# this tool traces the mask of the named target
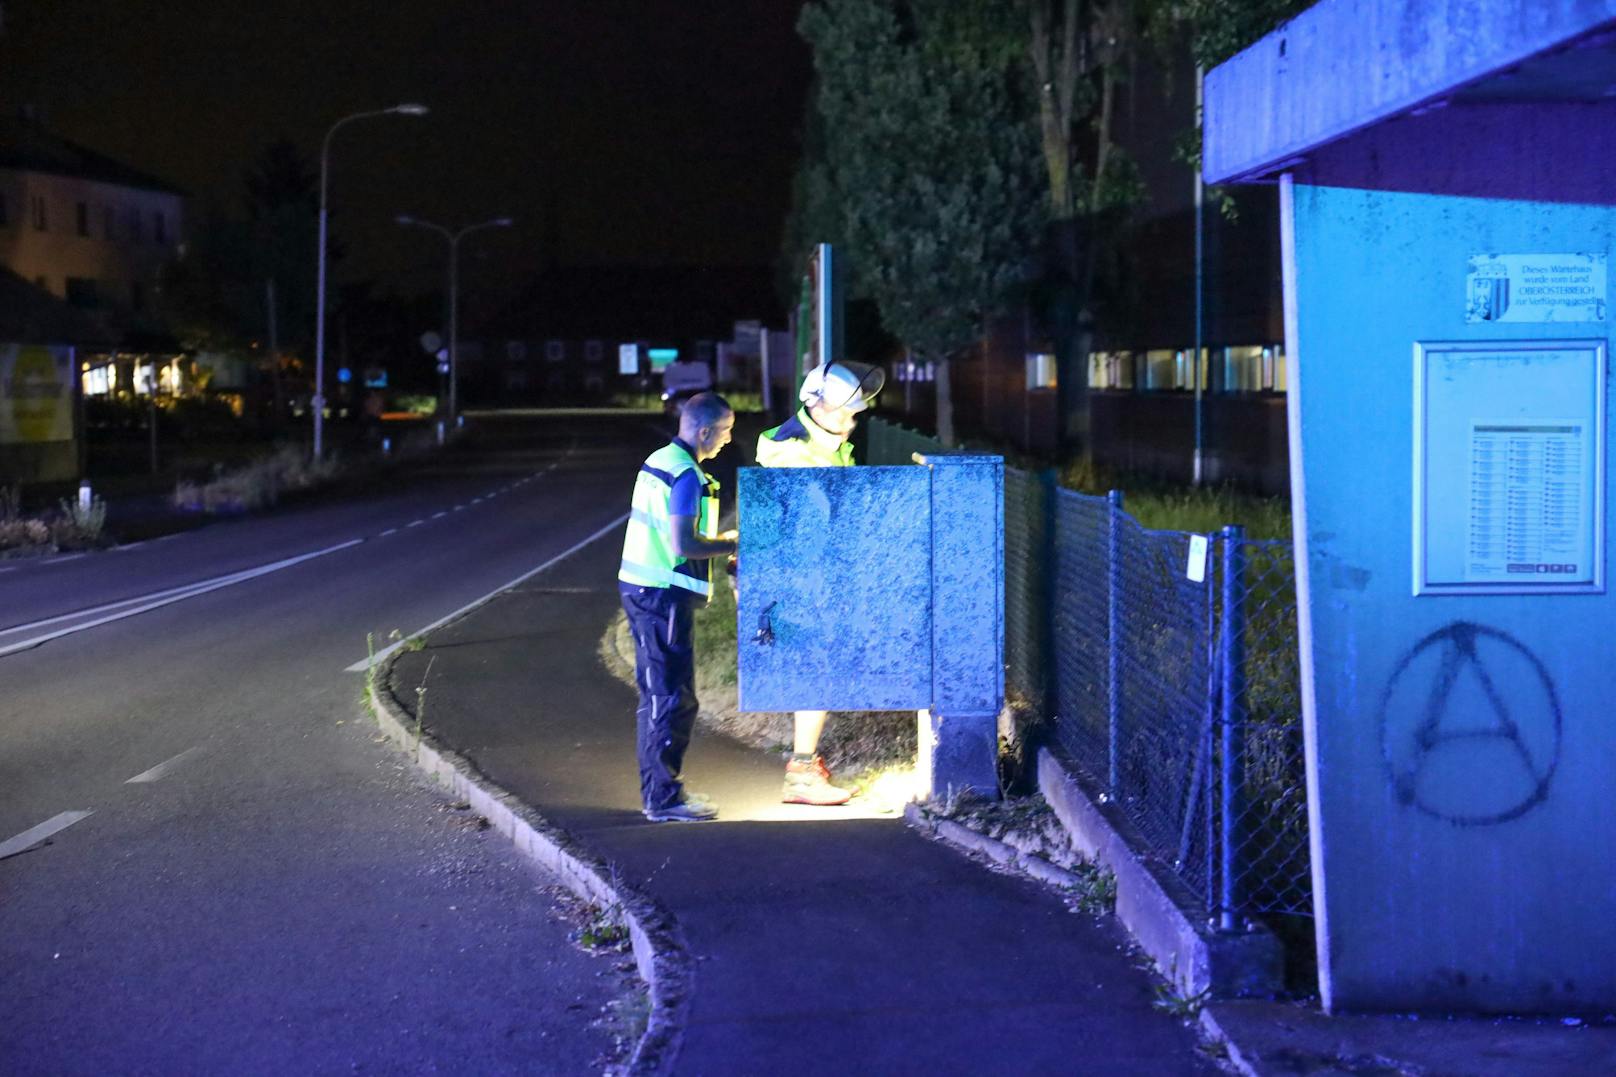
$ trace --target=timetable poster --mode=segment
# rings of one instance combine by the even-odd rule
[[[1540,340],[1536,341],[1417,343],[1416,347],[1414,593],[1547,593],[1603,590],[1605,341]]]

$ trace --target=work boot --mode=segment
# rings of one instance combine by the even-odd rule
[[[783,803],[831,806],[845,804],[853,795],[851,791],[834,785],[827,767],[820,756],[794,756],[787,764],[782,796]]]

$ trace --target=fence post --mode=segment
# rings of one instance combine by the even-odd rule
[[[1059,499],[1058,474],[1055,468],[1047,468],[1038,473],[1043,527],[1041,555],[1042,585],[1037,596],[1040,619],[1039,663],[1042,669],[1043,711],[1058,720],[1060,712],[1059,641],[1056,619],[1060,589],[1059,570]]]
[[[1122,697],[1120,678],[1121,672],[1121,519],[1124,509],[1124,496],[1122,490],[1108,491],[1107,565],[1107,596],[1108,790],[1113,800],[1120,800],[1121,719]]]
[[[1221,688],[1221,881],[1219,930],[1239,931],[1241,826],[1243,811],[1243,728],[1246,714],[1244,583],[1244,528],[1232,525],[1222,528],[1222,623],[1220,656]]]

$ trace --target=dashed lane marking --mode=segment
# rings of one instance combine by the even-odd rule
[[[179,766],[183,761],[201,751],[200,746],[195,746],[127,780],[124,784],[134,784],[155,782],[160,780]]]
[[[62,615],[0,631],[0,637],[88,616],[92,619],[0,646],[0,657],[38,646],[56,639],[146,612],[291,567],[298,564],[361,544],[365,539],[354,539],[325,548],[228,575],[95,608]]]
[[[396,533],[400,528],[394,527],[382,531],[378,537],[384,537]]]
[[[94,812],[86,810],[63,812],[11,838],[0,844],[0,859],[4,859],[32,848],[59,832],[86,818]]]

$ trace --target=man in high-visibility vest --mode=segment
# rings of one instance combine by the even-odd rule
[[[851,466],[854,462],[850,439],[859,413],[868,407],[885,382],[882,369],[844,360],[833,360],[808,372],[798,395],[803,405],[792,419],[763,433],[757,441],[756,464],[766,467],[808,467]],[[782,797],[784,803],[830,806],[844,804],[852,797],[852,791],[835,785],[817,747],[828,718],[826,710],[795,711],[793,754],[786,768]]]
[[[718,810],[703,796],[685,791],[680,774],[698,710],[694,684],[693,618],[695,609],[711,600],[711,561],[735,552],[735,533],[718,534],[718,484],[699,466],[729,444],[735,417],[729,404],[715,393],[703,392],[687,400],[681,414],[678,437],[648,457],[637,475],[619,573],[619,593],[636,645],[637,751],[644,815],[654,821],[701,821],[716,818]]]

